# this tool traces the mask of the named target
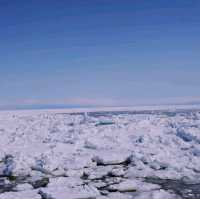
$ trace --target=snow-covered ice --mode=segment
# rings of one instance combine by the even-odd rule
[[[196,198],[200,197],[200,192],[195,192],[196,188],[190,187],[193,183],[197,188],[200,183],[200,109],[196,107],[189,108],[184,106],[178,109],[174,107],[172,109],[160,108],[155,108],[134,110],[130,109],[105,110],[92,111],[88,110],[70,111],[63,110],[47,111],[16,111],[0,112],[0,199],[28,198],[35,199],[62,199],[95,198],[99,199],[108,198],[130,198],[141,199],[145,198],[150,199]],[[184,188],[183,193],[177,188],[170,187],[168,190],[165,185],[161,180],[172,180]],[[191,189],[187,189],[187,184]]]

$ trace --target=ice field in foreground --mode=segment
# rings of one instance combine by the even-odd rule
[[[121,109],[111,110],[105,109],[94,111],[85,110],[73,111],[18,111],[0,112],[0,199],[111,199],[200,199],[200,109],[196,107],[182,107],[177,110],[174,106],[172,109],[152,108],[147,110],[143,109],[136,110],[132,109],[119,110]]]

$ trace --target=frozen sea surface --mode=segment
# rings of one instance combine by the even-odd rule
[[[122,109],[111,110],[107,109],[102,110],[56,111],[18,111],[0,112],[0,199],[107,199],[111,198],[116,199],[182,199],[200,199],[200,109],[196,107],[182,107],[174,108],[168,109],[164,108]]]

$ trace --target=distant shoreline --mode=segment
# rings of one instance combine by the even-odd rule
[[[59,108],[35,109],[26,109],[6,110],[0,110],[0,114],[4,114],[2,113],[9,114],[9,113],[16,114],[31,114],[54,113],[75,113],[94,112],[104,112],[111,111],[109,112],[122,111],[167,111],[186,110],[200,110],[200,106],[199,104],[197,105],[160,105],[138,106],[117,107],[92,107],[74,108]]]

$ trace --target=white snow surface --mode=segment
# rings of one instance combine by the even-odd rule
[[[39,191],[45,195],[46,199],[105,198],[166,199],[180,198],[173,193],[162,190],[160,186],[144,182],[144,177],[155,177],[163,179],[186,179],[190,181],[198,183],[200,178],[200,113],[196,107],[187,107],[182,106],[178,108],[169,106],[171,107],[140,108],[139,111],[143,110],[158,111],[173,111],[174,115],[157,112],[151,114],[144,112],[133,114],[128,113],[110,114],[104,114],[97,117],[89,113],[97,111],[109,111],[109,109],[95,110],[83,109],[79,110],[67,110],[13,111],[4,111],[0,112],[0,161],[7,155],[12,155],[13,159],[12,172],[14,176],[34,176],[37,171],[33,168],[41,168],[52,175],[61,177],[50,178],[50,182],[46,187],[38,189],[19,189],[18,192],[10,192],[0,193],[0,199],[12,199],[16,198],[37,199],[41,198]],[[116,192],[107,193],[103,196],[100,192],[98,186],[103,186],[105,182],[90,181],[86,185],[81,178],[84,172],[88,174],[88,180],[100,178],[109,173],[113,174],[119,182],[109,185],[109,190],[114,189]],[[129,166],[120,166],[128,159],[132,160]],[[118,108],[110,111],[128,111],[129,109]],[[176,111],[186,109],[184,113]],[[77,114],[80,112],[84,112],[84,114]],[[132,194],[134,188],[136,193]],[[130,111],[135,111],[133,107]]]

